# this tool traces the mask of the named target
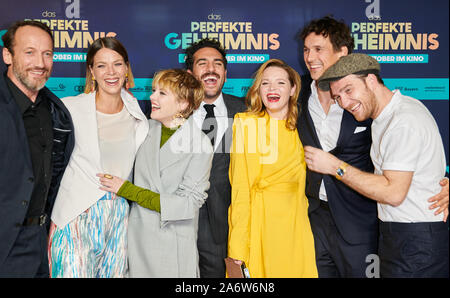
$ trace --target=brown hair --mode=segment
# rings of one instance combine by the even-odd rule
[[[176,95],[178,100],[182,101],[186,100],[188,104],[187,108],[183,111],[181,111],[183,118],[188,118],[200,105],[204,98],[204,88],[202,83],[195,78],[192,74],[185,70],[181,69],[167,69],[156,73],[153,79],[152,86],[154,89],[157,84],[160,88],[164,88],[168,89]]]
[[[335,52],[339,52],[344,45],[348,50],[348,54],[352,53],[354,46],[354,40],[351,34],[350,28],[342,21],[338,21],[329,15],[319,19],[312,20],[301,32],[300,37],[304,43],[307,36],[312,33],[326,37],[329,37],[331,43]]]
[[[299,95],[301,87],[301,80],[299,74],[293,68],[288,65],[283,61],[278,59],[271,59],[266,62],[260,66],[254,76],[254,81],[247,94],[246,101],[248,109],[247,111],[251,113],[260,115],[266,113],[266,108],[263,103],[260,94],[260,87],[263,73],[267,68],[272,67],[279,67],[283,69],[288,73],[289,79],[291,86],[297,86],[294,95],[289,98],[288,108],[288,112],[286,120],[286,127],[291,130],[295,130],[296,126],[298,114],[297,99]]]
[[[95,56],[98,51],[103,48],[107,48],[113,50],[119,54],[123,57],[124,61],[128,68],[127,76],[128,80],[128,84],[130,88],[134,88],[134,79],[129,61],[127,52],[125,48],[119,40],[113,37],[104,37],[96,40],[92,43],[88,50],[86,60],[86,73],[85,88],[84,93],[90,93],[98,88],[97,82],[92,80],[92,75],[89,68],[93,66]],[[125,80],[123,88],[127,85]]]

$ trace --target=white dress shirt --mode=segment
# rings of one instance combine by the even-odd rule
[[[224,102],[222,92],[217,99],[211,104],[215,105],[214,109],[214,114],[217,121],[218,126],[217,131],[217,140],[214,146],[214,151],[216,151],[228,127],[228,116],[227,109]],[[202,102],[199,108],[193,112],[194,121],[201,130],[202,125],[207,113],[204,107],[205,102]]]
[[[323,150],[328,152],[336,147],[338,138],[340,133],[341,124],[343,113],[343,109],[338,104],[334,103],[331,104],[328,114],[326,114],[319,100],[316,84],[316,80],[311,83],[311,94],[308,103],[308,108],[313,121],[316,133]],[[327,196],[324,184],[322,179],[319,194],[319,198],[322,200],[327,201]]]

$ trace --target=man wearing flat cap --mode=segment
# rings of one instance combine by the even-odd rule
[[[385,86],[379,75],[380,67],[376,59],[364,54],[351,54],[341,58],[318,79],[318,87],[323,90],[330,90],[333,99],[343,108],[352,114],[358,122],[372,118],[372,144],[370,154],[376,173],[367,173],[345,163],[329,153],[313,147],[305,146],[305,157],[308,167],[313,171],[333,175],[344,183],[365,196],[377,201],[379,220],[379,248],[378,253],[381,263],[381,277],[449,277],[449,264],[448,260],[449,244],[448,222],[444,221],[448,214],[448,202],[446,212],[436,215],[428,207],[428,199],[441,191],[439,182],[445,173],[446,161],[441,137],[436,123],[432,115],[420,101],[402,94],[397,90],[391,91]]]

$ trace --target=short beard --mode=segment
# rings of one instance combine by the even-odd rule
[[[35,82],[28,80],[27,75],[26,77],[26,72],[22,72],[15,67],[13,64],[12,70],[15,76],[24,87],[26,87],[29,91],[36,92],[42,89],[45,85],[49,77],[50,76],[46,76],[42,81],[35,81]]]

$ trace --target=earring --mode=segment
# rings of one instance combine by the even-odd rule
[[[95,86],[95,79],[93,75],[91,79],[92,81],[92,89],[95,90],[96,89]]]
[[[173,118],[172,122],[173,126],[179,126],[183,125],[186,120],[180,112],[176,113],[173,117]]]
[[[130,86],[128,78],[128,73],[126,73],[125,80],[126,84],[125,85],[126,90],[127,90],[131,87]]]

